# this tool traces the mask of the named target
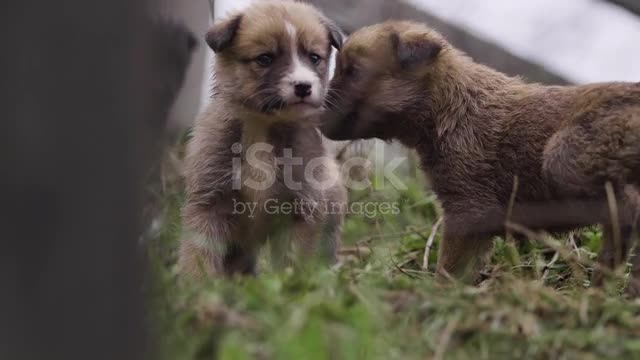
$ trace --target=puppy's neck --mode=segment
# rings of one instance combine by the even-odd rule
[[[259,143],[268,143],[269,137],[269,131],[270,125],[265,123],[261,123],[256,119],[246,120],[242,119],[242,133],[241,142],[244,147],[250,146]]]
[[[513,78],[480,64],[476,63],[465,55],[453,49],[444,54],[438,67],[431,77],[425,81],[427,94],[427,106],[430,110],[430,115],[433,120],[436,134],[440,138],[463,128],[472,129],[496,122],[504,118],[504,114],[513,110],[516,103],[523,95],[529,85],[524,84],[519,78]]]
[[[273,150],[280,150],[283,148],[292,146],[292,142],[294,137],[307,127],[293,121],[277,121],[272,119],[267,116],[258,116],[256,117],[241,117],[240,120],[242,123],[242,131],[241,142],[244,149],[256,144],[267,144],[271,146]],[[313,128],[308,128],[312,130]]]
[[[482,151],[483,146],[503,127],[510,114],[516,112],[523,97],[542,87],[535,85],[527,85],[517,78],[512,78],[485,66],[474,62],[466,56],[453,49],[444,54],[437,68],[420,80],[418,92],[424,95],[413,104],[407,114],[403,114],[409,123],[399,140],[407,146],[417,149],[422,157],[423,166],[431,167],[438,161],[444,161],[450,152],[463,147],[472,151]]]

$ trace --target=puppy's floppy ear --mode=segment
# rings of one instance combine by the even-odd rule
[[[330,44],[338,50],[341,50],[344,42],[344,34],[338,25],[336,25],[333,21],[323,17],[321,20],[327,29],[329,36]]]
[[[237,15],[213,25],[213,27],[206,33],[205,39],[207,43],[216,54],[230,46],[240,26],[242,15]]]
[[[410,68],[421,65],[427,65],[431,64],[435,61],[442,50],[442,45],[434,40],[426,34],[422,33],[409,33],[400,35],[395,32],[391,34],[391,39],[394,50],[396,51],[399,62],[402,68]]]

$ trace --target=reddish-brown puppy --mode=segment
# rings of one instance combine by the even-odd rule
[[[328,137],[337,140],[363,138],[396,139],[419,152],[422,164],[444,209],[444,238],[440,248],[438,273],[462,277],[475,274],[479,261],[491,246],[493,236],[503,234],[515,177],[519,179],[511,221],[538,229],[564,231],[594,223],[603,223],[606,236],[599,260],[611,268],[626,259],[631,245],[632,230],[637,224],[639,204],[637,186],[640,182],[640,84],[614,83],[564,87],[528,84],[476,63],[425,25],[411,22],[388,22],[362,29],[351,36],[338,57],[336,78],[331,83],[332,100],[323,130]],[[612,223],[605,190],[605,182],[612,183],[617,202],[617,223]],[[615,239],[621,240],[621,246],[615,246]]]

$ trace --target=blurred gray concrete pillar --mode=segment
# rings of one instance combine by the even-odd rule
[[[45,1],[4,0],[0,13],[0,39],[4,47],[0,62],[0,221],[2,247],[0,255],[0,359],[12,360],[139,359],[144,358],[147,338],[144,330],[141,257],[139,242],[140,184],[144,153],[149,144],[148,125],[151,106],[143,101],[151,91],[146,73],[149,68],[145,54],[149,54],[148,27],[141,0],[68,0],[63,2]]]
[[[145,249],[140,242],[143,180],[153,157],[151,149],[156,142],[188,60],[190,42],[187,34],[170,26],[152,26],[142,0],[69,0],[62,2],[43,2],[6,0],[0,12],[0,39],[6,50],[0,58],[0,239],[0,289],[0,360],[86,360],[122,360],[150,358],[145,317],[148,308],[144,302]]]

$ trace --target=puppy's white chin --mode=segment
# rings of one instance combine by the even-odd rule
[[[299,111],[320,111],[322,105],[318,105],[309,103],[296,103],[288,106],[285,110],[294,111],[298,112]]]
[[[262,112],[256,109],[248,107],[238,106],[236,111],[243,118],[249,120],[257,121],[261,123],[272,123],[285,122],[298,123],[304,125],[316,126],[314,121],[308,121],[313,118],[319,118],[323,111],[324,107],[322,106],[317,106],[307,103],[298,103],[296,104],[288,105],[282,109],[271,112]]]
[[[322,106],[317,106],[312,104],[306,103],[295,103],[297,104],[292,104],[283,109],[277,112],[277,116],[284,119],[295,121],[300,119],[304,119],[309,117],[318,116],[322,111]]]

